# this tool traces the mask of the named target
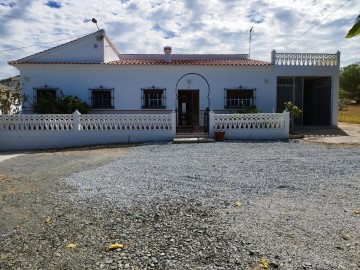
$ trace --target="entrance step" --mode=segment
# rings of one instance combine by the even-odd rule
[[[215,140],[208,135],[206,134],[198,135],[192,134],[189,134],[185,135],[177,135],[173,140],[174,145],[175,143],[179,144],[180,143],[204,143],[215,142]]]
[[[186,143],[207,143],[214,142],[216,141],[212,138],[206,137],[177,137],[173,139],[173,143],[175,144]]]

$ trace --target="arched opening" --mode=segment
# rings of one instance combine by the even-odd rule
[[[194,133],[207,132],[208,128],[208,114],[210,106],[210,86],[208,82],[204,76],[200,74],[196,73],[187,73],[180,77],[176,84],[175,88],[176,100],[175,102],[177,115],[177,133]],[[202,82],[206,82],[205,89],[207,86],[207,92],[208,93],[204,92],[204,85],[200,85],[192,82],[193,77],[200,77]]]

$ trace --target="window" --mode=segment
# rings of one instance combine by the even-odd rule
[[[294,83],[294,78],[292,77],[277,77],[277,85],[280,86],[292,86]]]
[[[93,109],[113,109],[114,107],[113,101],[114,97],[113,94],[115,89],[111,88],[103,88],[101,85],[100,88],[98,88],[90,89],[90,96],[91,102],[90,102],[92,110]]]
[[[236,89],[225,89],[225,108],[238,108],[255,107],[255,90],[257,89],[245,89],[240,88]]]
[[[36,103],[40,103],[43,101],[53,100],[57,99],[59,90],[59,88],[52,88],[45,85],[44,87],[36,88],[34,88],[34,101],[36,101]]]
[[[157,89],[154,85],[152,88],[142,88],[142,108],[152,108],[156,109],[160,108],[162,109],[166,108],[165,99],[165,95],[166,89],[158,88]]]

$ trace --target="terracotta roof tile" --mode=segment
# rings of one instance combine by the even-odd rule
[[[246,59],[220,60],[222,59],[204,59],[192,60],[186,59],[182,60],[178,59],[167,62],[163,60],[157,59],[120,59],[120,60],[108,62],[107,65],[190,65],[213,66],[262,66],[271,65],[271,63],[261,61]]]
[[[51,65],[60,64],[85,65],[96,65],[100,64],[109,65],[143,65],[147,66],[156,65],[187,66],[189,65],[206,66],[268,66],[272,63],[267,62],[249,59],[200,59],[174,59],[168,62],[163,59],[143,59],[139,58],[135,59],[129,58],[122,59],[105,63],[90,63],[82,62],[84,63],[76,62],[30,62],[18,60],[7,62],[11,65],[22,64],[53,64]]]

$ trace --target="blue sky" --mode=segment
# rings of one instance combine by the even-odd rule
[[[107,0],[83,1],[57,0],[53,1],[41,0],[0,0],[0,79],[19,74],[15,68],[8,66],[7,61],[18,59],[67,42],[97,30],[96,25],[90,19],[96,18],[101,29],[105,29],[108,35],[121,53],[161,53],[164,46],[172,46],[174,53],[249,53],[249,31],[253,26],[253,33],[251,45],[251,58],[270,62],[270,52],[274,49],[279,52],[311,52],[332,53],[341,52],[341,66],[360,61],[360,36],[349,39],[344,38],[360,11],[360,1],[356,0],[206,0]]]

